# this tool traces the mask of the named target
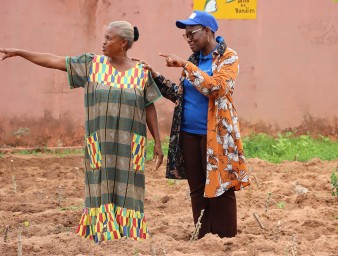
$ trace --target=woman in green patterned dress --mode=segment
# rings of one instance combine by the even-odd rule
[[[85,155],[85,207],[77,231],[79,235],[98,242],[106,240],[118,239],[124,236],[138,240],[147,238],[148,234],[146,220],[144,214],[144,194],[145,180],[144,176],[146,129],[147,125],[155,141],[154,153],[158,156],[156,169],[162,164],[163,156],[158,128],[156,110],[153,102],[158,99],[161,95],[155,84],[151,75],[140,63],[134,61],[127,56],[127,52],[139,36],[137,28],[124,21],[116,21],[108,25],[102,47],[103,55],[98,55],[87,53],[74,57],[64,57],[46,53],[38,53],[17,49],[0,49],[3,54],[2,60],[15,56],[19,56],[41,66],[67,71],[70,88],[84,88],[86,146]]]

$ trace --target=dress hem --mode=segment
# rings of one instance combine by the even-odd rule
[[[137,240],[143,240],[149,238],[146,221],[144,213],[130,209],[120,207],[112,203],[99,206],[98,208],[85,208],[79,223],[76,233],[83,237],[98,243],[103,241],[119,239],[123,237],[128,237]]]

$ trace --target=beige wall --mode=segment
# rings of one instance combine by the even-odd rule
[[[338,83],[336,78],[338,70],[338,4],[331,0],[282,0],[258,0],[257,20],[219,20],[220,28],[218,34],[223,36],[229,46],[237,51],[240,57],[241,68],[235,91],[235,101],[241,119],[254,123],[260,121],[270,124],[276,124],[283,128],[298,125],[306,114],[330,120],[338,116]],[[0,0],[0,47],[13,47],[65,55],[77,55],[83,52],[100,52],[105,25],[114,20],[126,20],[139,27],[141,37],[130,52],[130,56],[144,58],[165,75],[177,81],[180,74],[180,69],[169,69],[164,66],[164,62],[156,53],[161,52],[175,53],[186,58],[190,55],[190,49],[181,36],[183,32],[175,27],[175,21],[189,16],[192,9],[192,0],[135,0],[131,1],[85,0]],[[67,122],[74,119],[76,125],[81,124],[83,119],[83,104],[82,89],[68,90],[66,74],[59,71],[43,69],[18,58],[13,58],[0,63],[0,120],[8,120],[13,117],[39,117],[49,110],[56,118],[69,117]],[[161,123],[164,131],[168,133],[173,105],[163,99],[157,102]]]

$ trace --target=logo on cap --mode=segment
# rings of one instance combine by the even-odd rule
[[[189,18],[190,19],[194,19],[196,15],[196,13],[192,13]]]

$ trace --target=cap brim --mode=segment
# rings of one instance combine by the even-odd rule
[[[189,19],[186,20],[177,20],[176,22],[176,26],[181,29],[185,29],[187,27],[185,26],[190,26],[201,25]]]

